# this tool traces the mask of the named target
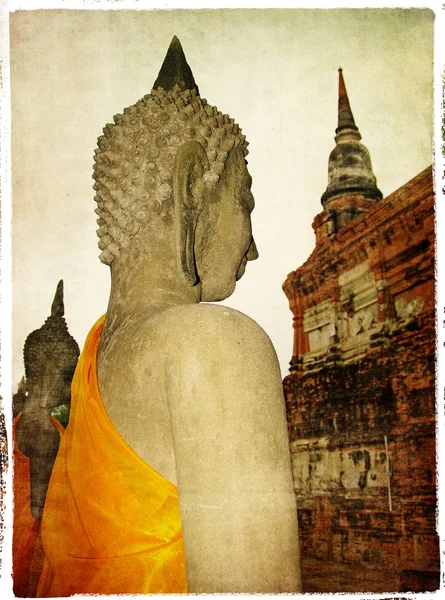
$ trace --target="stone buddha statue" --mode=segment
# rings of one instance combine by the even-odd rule
[[[42,537],[49,560],[41,581],[40,594],[184,592],[299,592],[300,586],[297,516],[290,464],[285,408],[279,368],[274,348],[264,331],[247,316],[224,306],[208,304],[231,296],[249,261],[258,258],[249,217],[254,205],[246,159],[247,143],[237,123],[201,98],[177,37],[173,40],[152,91],[109,123],[98,141],[94,167],[100,258],[111,270],[111,291],[107,313],[90,332],[73,384],[83,401],[73,399],[69,426],[59,456],[53,485],[69,480],[74,500],[54,493],[48,508],[47,535]],[[64,549],[60,536],[68,529],[72,533],[66,554],[81,562],[62,559],[59,568],[71,582],[63,582],[56,563]],[[69,515],[63,522],[54,516],[61,505]]]
[[[35,519],[41,519],[48,484],[59,444],[59,434],[55,426],[51,421],[51,414],[60,407],[60,413],[68,413],[70,400],[70,387],[79,354],[79,348],[75,340],[69,333],[64,316],[63,281],[59,281],[51,308],[51,314],[46,320],[43,326],[29,334],[24,344],[24,358],[26,379],[22,387],[23,400],[21,410],[22,414],[16,426],[16,442],[20,450],[30,460],[30,471],[31,513]]]

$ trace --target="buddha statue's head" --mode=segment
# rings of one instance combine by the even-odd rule
[[[114,117],[114,124],[106,124],[95,152],[94,174],[97,206],[100,260],[109,266],[150,231],[158,233],[149,238],[154,244],[162,231],[174,230],[178,265],[186,280],[191,286],[201,283],[203,300],[221,300],[232,293],[237,279],[242,276],[247,260],[258,258],[251,231],[250,213],[254,203],[250,190],[251,179],[246,167],[247,142],[239,127],[232,118],[207,103],[200,95],[177,38],[173,39],[162,68],[150,94]]]
[[[26,380],[26,389],[28,393],[29,401],[35,408],[50,409],[58,405],[70,403],[70,387],[79,354],[79,348],[75,340],[69,333],[64,316],[63,287],[63,281],[59,281],[51,308],[51,314],[42,326],[28,335],[24,347],[24,357]]]

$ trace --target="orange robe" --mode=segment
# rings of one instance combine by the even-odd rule
[[[31,511],[31,496],[30,459],[21,452],[16,442],[16,426],[24,413],[20,412],[13,421],[13,457],[14,461],[13,492],[14,499],[12,555],[13,567],[13,591],[16,597],[35,597],[38,582],[43,562],[43,553],[40,535],[40,521],[34,518]],[[66,429],[51,415],[50,420],[61,435]]]
[[[37,596],[42,597],[68,596],[77,593],[110,594],[185,593],[187,589],[182,531],[177,488],[148,465],[123,439],[112,424],[101,401],[97,379],[96,358],[104,317],[102,317],[89,333],[72,382],[70,420],[61,442],[49,485],[42,522],[41,534],[45,558]]]
[[[13,446],[14,466],[13,489],[14,500],[13,529],[13,550],[12,554],[13,564],[13,589],[15,596],[21,597],[34,596],[35,586],[30,580],[31,567],[40,529],[40,522],[34,518],[31,512],[30,489],[30,460],[19,449],[15,440],[15,430],[22,413],[18,414],[13,423]]]

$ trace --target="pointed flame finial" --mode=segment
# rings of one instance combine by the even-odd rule
[[[180,86],[182,90],[191,89],[195,89],[199,96],[199,90],[187,61],[180,42],[178,38],[174,36],[171,42],[155,83],[153,85],[153,90],[162,87],[167,91],[172,89],[176,84]]]
[[[54,298],[51,308],[51,317],[63,317],[64,315],[63,287],[63,280],[60,280],[57,286],[56,292]]]

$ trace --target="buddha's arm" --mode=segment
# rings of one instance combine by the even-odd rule
[[[235,311],[221,307],[200,305],[194,308],[182,324],[183,330],[175,352],[177,356],[168,391],[174,442],[190,592],[300,592],[296,503],[293,490],[284,402],[279,369],[275,352],[268,337],[254,321]]]

